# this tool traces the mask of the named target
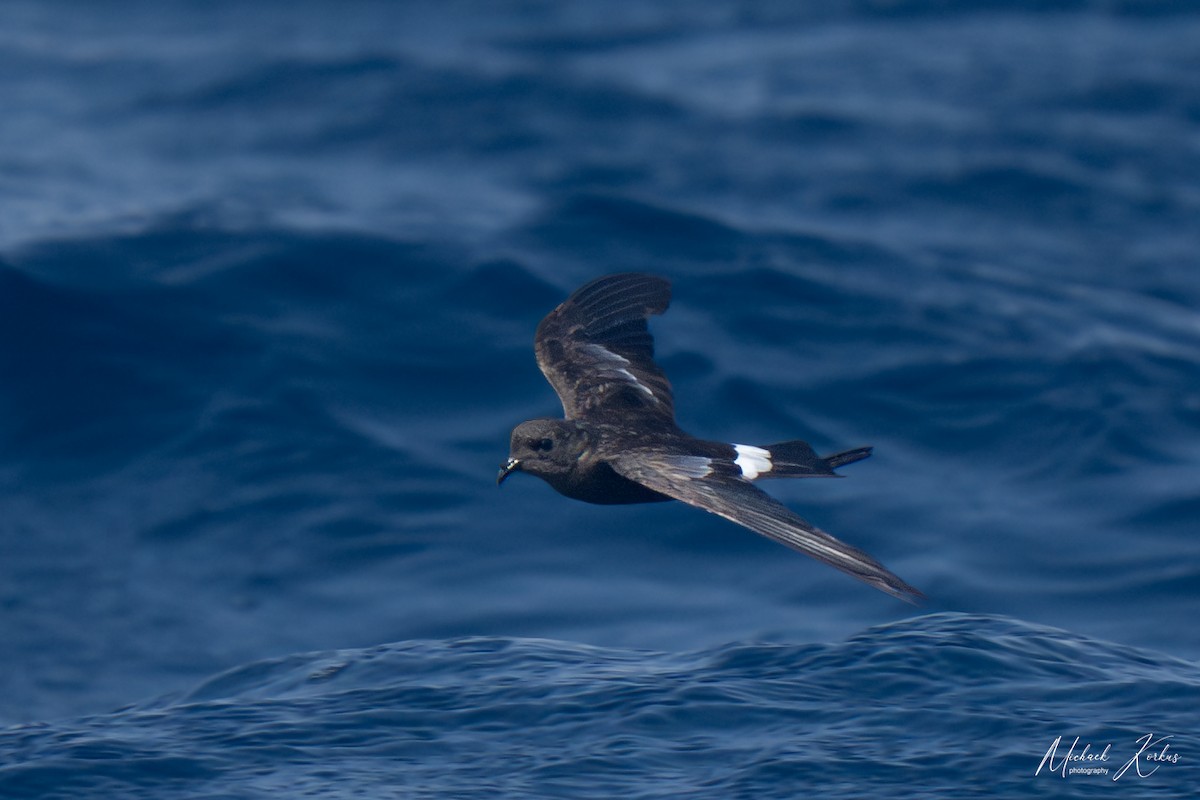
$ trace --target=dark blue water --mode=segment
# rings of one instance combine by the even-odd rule
[[[826,3],[129,3],[7,2],[0,31],[0,743],[0,797],[864,797],[1193,796],[1200,792],[1200,535],[1200,10],[1186,2]],[[493,486],[513,423],[560,410],[532,358],[536,322],[572,289],[601,273],[634,269],[670,276],[675,303],[653,326],[684,429],[708,438],[755,442],[805,437],[821,450],[876,445],[843,481],[770,483],[769,491],[821,526],[870,552],[931,598],[917,610],[715,517],[681,506],[595,507],[566,500],[533,478]]]

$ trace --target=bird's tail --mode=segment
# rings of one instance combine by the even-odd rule
[[[758,449],[758,454],[766,460],[758,465],[759,477],[786,478],[811,477],[826,477],[835,475],[832,469],[811,447],[806,441],[794,440],[769,445]]]
[[[831,469],[835,469],[839,467],[865,459],[871,455],[873,449],[870,445],[840,452],[822,457],[825,462]]]
[[[837,477],[836,468],[869,457],[872,447],[861,447],[823,457],[818,455],[806,441],[794,440],[760,447],[749,447],[745,445],[734,445],[739,459],[735,461],[748,479],[773,478]]]

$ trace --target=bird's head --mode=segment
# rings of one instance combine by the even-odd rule
[[[514,429],[511,436],[509,458],[499,471],[496,483],[500,484],[514,471],[521,470],[542,478],[555,486],[558,479],[565,479],[573,472],[580,458],[589,448],[588,438],[581,426],[571,420],[543,418],[524,422]]]

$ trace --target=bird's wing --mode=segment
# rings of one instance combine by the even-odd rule
[[[653,341],[647,326],[647,316],[665,312],[670,300],[670,283],[664,278],[634,273],[604,276],[584,285],[543,319],[536,332],[535,349],[539,366],[559,396],[567,419],[585,418],[602,408],[674,422],[673,398],[669,382],[653,358]]]
[[[922,593],[891,572],[868,554],[835,538],[806,521],[743,479],[734,465],[704,456],[674,453],[645,449],[634,449],[610,458],[609,463],[618,473],[651,489],[725,518],[834,567],[888,594],[912,603],[924,597]]]

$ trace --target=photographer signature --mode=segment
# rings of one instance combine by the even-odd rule
[[[1081,738],[1077,736],[1065,753],[1059,754],[1063,736],[1058,736],[1051,744],[1037,768],[1035,776],[1045,770],[1051,773],[1059,773],[1064,779],[1070,775],[1107,775],[1110,771],[1107,764],[1112,758],[1112,743],[1107,743],[1102,750],[1094,753],[1091,742],[1087,743],[1076,753]],[[1112,774],[1112,781],[1118,781],[1132,769],[1136,777],[1145,778],[1152,776],[1164,763],[1177,764],[1180,759],[1179,753],[1171,750],[1171,735],[1157,737],[1151,732],[1137,739],[1138,749],[1123,765]]]

